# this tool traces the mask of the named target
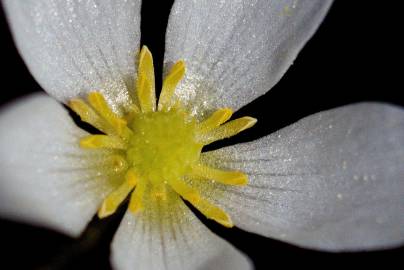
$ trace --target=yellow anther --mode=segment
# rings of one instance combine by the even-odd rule
[[[91,107],[82,100],[80,99],[71,99],[68,105],[71,109],[80,116],[81,120],[85,122],[90,124],[99,130],[105,133],[109,134],[113,133],[113,130],[104,119],[99,116]]]
[[[136,177],[134,180],[134,174],[130,169],[125,176],[125,180],[121,186],[120,186],[108,195],[104,200],[98,212],[98,216],[99,218],[103,218],[115,213],[115,212],[119,206],[125,199],[135,186],[136,184]]]
[[[80,140],[80,145],[82,148],[93,149],[101,148],[114,149],[126,149],[126,143],[118,137],[114,137],[105,135],[90,135]]]
[[[237,171],[228,171],[220,170],[209,167],[199,164],[200,165],[196,165],[192,166],[191,172],[190,176],[195,176],[216,181],[227,185],[245,185],[248,183],[248,179],[247,175],[241,172]]]
[[[88,96],[88,100],[90,104],[115,130],[117,134],[121,136],[123,135],[127,124],[125,120],[121,118],[118,117],[109,107],[102,94],[98,92],[91,92]]]
[[[233,136],[253,126],[257,121],[255,118],[249,117],[241,117],[243,118],[236,119],[218,127],[207,133],[202,135],[200,139],[200,142],[206,145],[219,140]]]
[[[139,56],[139,61],[137,83],[137,93],[140,105],[142,112],[150,112],[155,111],[156,104],[155,87],[154,71],[153,60],[151,53],[147,47],[143,46]]]
[[[215,111],[210,117],[199,124],[199,130],[201,133],[205,133],[219,126],[229,120],[232,115],[233,111],[229,108],[223,108]]]
[[[169,73],[164,80],[161,93],[159,98],[158,109],[159,111],[164,110],[162,111],[167,111],[169,108],[171,104],[171,100],[176,88],[178,84],[182,79],[185,73],[185,65],[184,61],[179,61],[175,64],[174,64]]]
[[[177,179],[170,179],[168,182],[170,186],[174,189],[174,191],[181,195],[184,199],[189,201],[192,202],[196,202],[200,200],[200,195],[198,191],[186,184],[183,180]]]
[[[179,179],[174,180],[170,180],[169,183],[172,188],[183,198],[188,201],[204,215],[209,219],[215,220],[217,222],[227,227],[232,227],[233,224],[228,214],[218,207],[212,204],[200,196],[199,192],[195,189],[186,184],[185,182]]]
[[[137,184],[136,188],[132,194],[130,200],[129,207],[128,207],[131,212],[135,214],[136,213],[142,210],[143,210],[144,206],[143,205],[143,198],[146,187],[146,184],[143,182],[145,181],[141,181]]]
[[[191,201],[190,202],[190,203],[209,219],[211,219],[226,227],[230,228],[234,226],[232,221],[230,217],[225,211],[204,199],[201,199],[195,202]]]

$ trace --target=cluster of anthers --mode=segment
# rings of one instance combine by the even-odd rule
[[[102,94],[98,92],[90,92],[86,101],[79,99],[70,100],[69,106],[74,111],[85,121],[105,134],[90,135],[81,139],[80,147],[87,149],[113,149],[115,154],[110,157],[114,163],[114,171],[125,176],[120,185],[105,198],[97,214],[101,218],[112,215],[130,193],[129,209],[132,213],[136,213],[144,209],[144,200],[150,198],[164,201],[175,192],[190,203],[208,218],[213,220],[227,227],[233,227],[231,219],[227,213],[201,196],[197,188],[191,187],[184,179],[192,179],[196,181],[208,181],[217,182],[228,185],[244,185],[248,184],[248,178],[244,173],[237,171],[227,171],[209,167],[200,162],[200,155],[203,147],[215,141],[232,136],[256,124],[256,119],[249,117],[243,117],[229,122],[233,110],[226,108],[218,109],[203,121],[199,121],[187,111],[174,94],[177,85],[182,79],[185,73],[185,62],[179,61],[173,65],[169,73],[164,79],[161,93],[157,105],[155,96],[154,77],[154,69],[152,56],[147,47],[143,46],[139,56],[139,62],[136,86],[138,104],[132,104],[130,110],[123,116],[119,116],[111,110]]]

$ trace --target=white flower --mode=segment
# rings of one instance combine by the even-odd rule
[[[203,144],[232,135],[254,124],[253,118],[243,118],[224,124],[231,115],[231,110],[237,110],[267,91],[282,77],[302,47],[320,24],[332,1],[323,0],[243,1],[230,0],[216,1],[176,0],[168,24],[165,58],[166,83],[159,100],[160,106],[155,104],[151,54],[144,48],[139,58],[140,16],[140,0],[112,1],[96,1],[2,0],[18,47],[29,69],[48,94],[67,104],[85,120],[104,132],[109,136],[93,136],[75,126],[62,106],[51,98],[42,94],[32,95],[5,108],[0,114],[0,213],[4,216],[47,226],[73,236],[79,235],[97,210],[100,217],[112,214],[120,202],[133,190],[129,208],[112,243],[112,264],[117,269],[248,269],[252,267],[248,259],[233,247],[205,228],[185,205],[179,196],[189,201],[206,216],[226,226],[237,226],[245,230],[305,247],[331,251],[350,251],[394,247],[404,242],[404,150],[404,111],[388,104],[368,103],[352,105],[313,115],[275,133],[255,141],[199,154]]]

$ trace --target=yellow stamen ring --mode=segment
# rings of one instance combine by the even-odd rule
[[[106,135],[90,135],[80,139],[80,146],[85,149],[110,149],[116,154],[111,154],[105,162],[115,173],[124,174],[125,178],[121,184],[105,198],[98,212],[100,218],[106,217],[114,213],[118,207],[130,193],[129,210],[133,213],[143,210],[147,198],[164,201],[170,196],[176,193],[189,202],[205,216],[227,227],[233,226],[230,216],[224,211],[201,196],[200,191],[184,182],[185,177],[194,181],[204,181],[209,180],[223,184],[242,186],[248,183],[247,175],[238,171],[225,171],[209,167],[200,163],[200,154],[203,146],[218,140],[232,136],[256,124],[256,119],[249,117],[244,117],[227,122],[233,113],[231,109],[225,108],[219,109],[204,121],[198,122],[182,105],[175,95],[175,90],[185,74],[185,64],[182,60],[174,64],[164,81],[158,104],[156,109],[153,60],[151,53],[144,45],[139,56],[139,63],[136,86],[138,100],[138,104],[133,103],[124,116],[119,116],[111,110],[102,94],[98,92],[90,92],[87,98],[87,102],[80,99],[72,99],[69,104],[72,110],[80,116],[82,120],[101,130]]]

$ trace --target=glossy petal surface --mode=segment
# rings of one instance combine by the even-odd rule
[[[237,0],[212,1],[206,0],[198,1],[176,0],[171,12],[166,37],[165,67],[167,71],[171,65],[180,59],[184,60],[187,66],[187,71],[184,79],[176,91],[176,95],[195,112],[209,110],[224,107],[230,107],[236,110],[262,95],[273,87],[284,74],[306,42],[313,34],[323,19],[332,1],[324,0],[288,0],[278,1],[256,0],[249,1]]]
[[[3,4],[18,48],[30,71],[42,87],[50,94],[64,103],[74,97],[83,96],[90,91],[101,91],[106,96],[109,103],[118,112],[129,103],[129,97],[133,94],[134,80],[136,72],[135,60],[139,49],[140,35],[140,0],[118,1],[100,0],[78,1],[34,0],[4,0]]]
[[[249,174],[250,184],[246,187],[238,188],[217,184],[215,188],[201,187],[210,198],[225,209],[232,217],[235,225],[249,231],[305,247],[333,251],[374,249],[398,246],[404,242],[404,150],[404,109],[385,104],[364,103],[339,108],[310,116],[269,136],[252,142],[225,148],[204,154],[205,162],[226,168],[237,169]]]
[[[14,219],[48,227],[75,236],[80,234],[94,214],[105,196],[115,185],[114,179],[110,178],[112,168],[109,159],[110,153],[104,152],[85,151],[78,146],[79,139],[87,133],[76,127],[65,109],[53,99],[43,94],[36,94],[24,98],[3,109],[0,114],[0,124],[1,128],[0,139],[0,213],[4,216]]]

